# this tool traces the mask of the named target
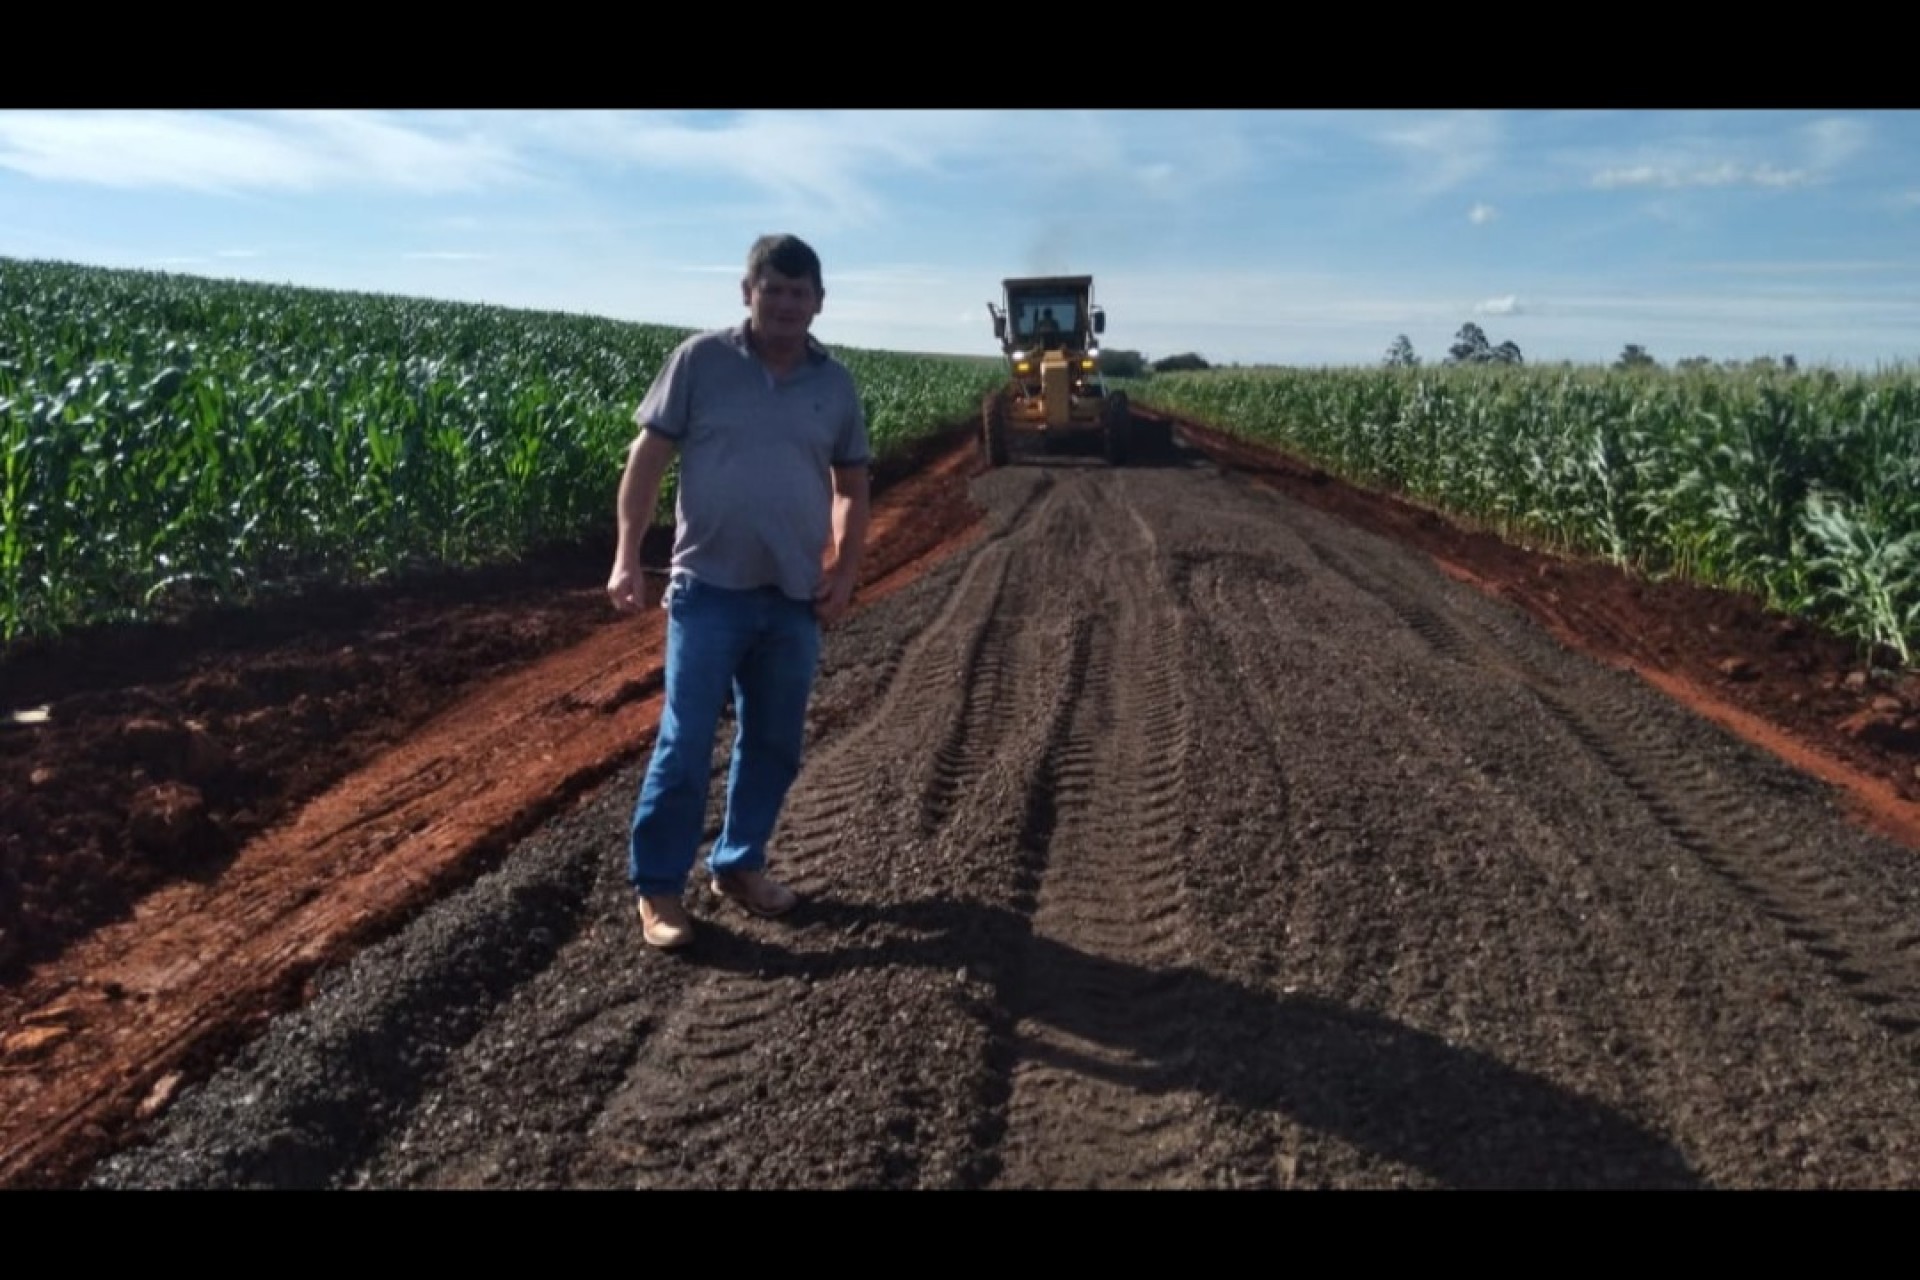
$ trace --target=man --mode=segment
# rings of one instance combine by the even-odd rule
[[[631,827],[628,870],[646,943],[665,950],[686,946],[694,934],[682,898],[704,828],[712,747],[722,709],[732,695],[737,720],[723,828],[707,859],[714,892],[756,915],[776,918],[796,906],[796,895],[766,874],[767,843],[800,762],[808,700],[820,650],[820,629],[848,611],[867,529],[869,448],[862,406],[849,372],[809,335],[824,298],[819,258],[802,240],[785,235],[762,237],[751,249],[741,290],[749,316],[739,328],[698,334],[676,349],[635,413],[640,432],[630,448],[618,498],[619,543],[607,591],[616,609],[640,609],[641,545],[666,468],[677,450],[681,466],[669,587],[665,698],[652,760],[642,784]]]
[[[1052,349],[1061,345],[1061,326],[1054,313],[1053,307],[1045,307],[1035,328],[1043,349]]]

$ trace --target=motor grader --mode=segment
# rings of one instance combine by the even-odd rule
[[[983,407],[982,448],[989,466],[1006,465],[1018,444],[1097,443],[1109,463],[1123,466],[1129,454],[1132,419],[1126,393],[1108,389],[1099,368],[1098,336],[1104,332],[1104,311],[1093,303],[1092,276],[1051,276],[1004,279],[1002,304],[987,303],[995,336],[1001,343],[1010,374],[1008,385],[988,395]]]

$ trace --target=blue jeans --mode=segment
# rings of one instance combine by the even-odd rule
[[[820,631],[811,602],[793,601],[775,588],[734,592],[678,574],[669,585],[665,696],[651,763],[642,783],[630,831],[628,876],[638,894],[681,895],[696,858],[705,823],[712,753],[720,715],[731,692],[737,724],[728,782],[724,826],[707,860],[713,874],[765,868],[766,846],[787,793],[800,768],[807,706],[820,652]]]

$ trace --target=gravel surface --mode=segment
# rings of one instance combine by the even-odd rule
[[[1070,458],[999,469],[974,481],[986,536],[829,634],[807,763],[783,816],[773,867],[807,898],[790,921],[754,921],[692,885],[699,939],[687,955],[652,954],[641,944],[623,877],[623,840],[640,764],[521,842],[497,869],[344,967],[204,1084],[182,1090],[143,1143],[97,1165],[89,1182],[102,1187],[1894,1187],[1920,1174],[1914,1035],[1920,1024],[1920,904],[1909,852],[1846,824],[1828,791],[1615,671],[1575,654],[1511,608],[1439,573],[1427,559],[1177,451],[1162,465],[1116,470]]]

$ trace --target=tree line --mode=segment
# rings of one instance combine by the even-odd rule
[[[1522,364],[1523,358],[1519,347],[1509,340],[1494,347],[1478,324],[1468,323],[1462,327],[1448,351],[1445,364]],[[1676,362],[1674,368],[1683,371],[1712,369],[1717,366],[1729,370],[1798,372],[1796,356],[1790,353],[1778,359],[1768,355],[1749,360],[1731,359],[1716,362],[1703,355],[1690,356]],[[1642,344],[1628,343],[1610,367],[1619,370],[1656,369],[1663,366]],[[1417,368],[1421,362],[1406,334],[1400,334],[1391,343],[1381,363],[1390,368]]]
[[[1133,350],[1102,348],[1099,355],[1099,366],[1101,374],[1111,377],[1146,377],[1154,373],[1207,370],[1213,366],[1197,353],[1183,353],[1149,361],[1142,352]]]
[[[1490,364],[1519,365],[1524,363],[1522,352],[1517,344],[1509,340],[1494,346],[1480,325],[1470,322],[1463,325],[1449,349],[1445,364]],[[1382,363],[1389,367],[1416,367],[1421,363],[1408,337],[1401,333],[1390,346]]]
[[[1156,373],[1205,370],[1214,366],[1197,353],[1188,352],[1149,361],[1141,351],[1103,347],[1098,358],[1102,375],[1119,378],[1144,378]],[[1480,325],[1470,322],[1461,326],[1442,363],[1449,365],[1523,365],[1525,360],[1519,345],[1509,340],[1494,344]],[[1716,362],[1701,354],[1677,360],[1673,368],[1684,371],[1720,368],[1730,370],[1798,372],[1797,358],[1790,353],[1779,358],[1764,356],[1749,360],[1731,359]],[[1642,344],[1628,343],[1610,367],[1619,370],[1656,369],[1663,366]],[[1422,363],[1406,333],[1395,337],[1381,363],[1388,368],[1417,368]]]

